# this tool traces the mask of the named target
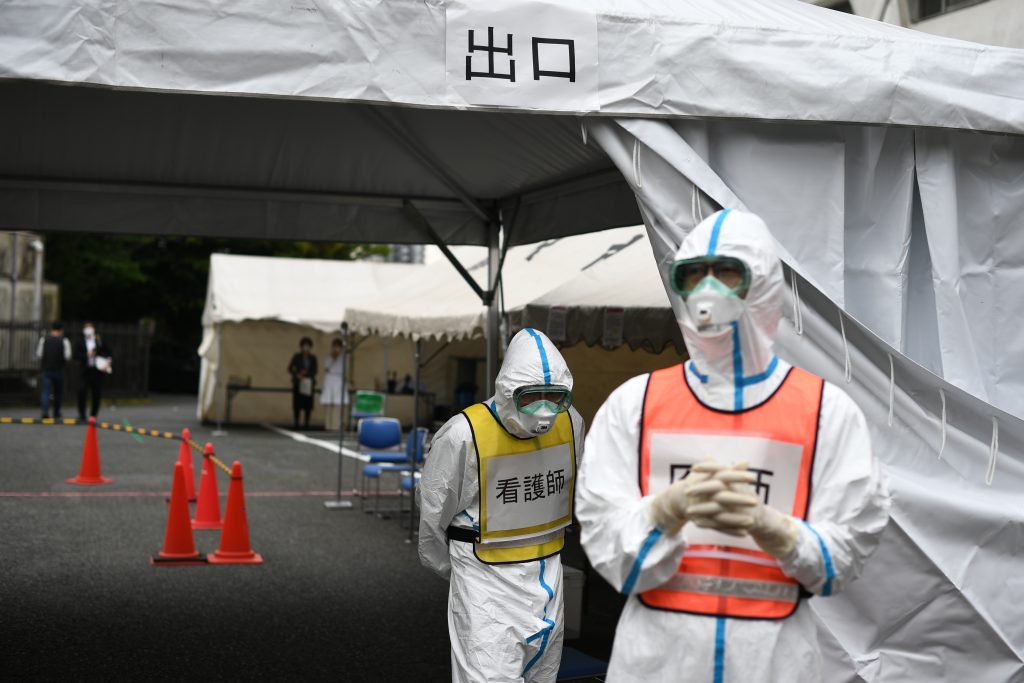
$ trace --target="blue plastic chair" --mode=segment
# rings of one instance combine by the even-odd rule
[[[384,473],[410,473],[414,464],[418,467],[422,463],[424,455],[424,446],[428,432],[427,428],[419,428],[414,431],[410,431],[407,438],[404,453],[398,453],[388,452],[377,456],[387,456],[387,459],[378,459],[370,452],[363,453],[371,457],[370,464],[365,465],[362,470],[362,480],[360,485],[361,499],[361,507],[367,512],[376,512],[381,515],[385,511],[380,508],[380,481]],[[365,501],[368,496],[366,489],[366,479],[375,479],[374,507],[369,509],[365,508]],[[401,455],[399,459],[394,459],[394,455]],[[398,511],[402,512],[401,500]]]
[[[407,495],[410,501],[410,507],[409,512],[410,518],[409,525],[415,525],[415,491],[419,484],[420,477],[418,473],[408,472],[407,476],[403,476],[400,481],[399,514],[399,521],[401,526],[405,526],[403,522],[405,513],[403,501]]]
[[[398,419],[388,417],[360,418],[357,429],[358,448],[363,455],[369,458],[370,463],[400,463],[407,461],[407,454],[401,447],[402,440],[401,425]]]

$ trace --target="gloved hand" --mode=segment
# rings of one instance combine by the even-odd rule
[[[714,474],[728,467],[712,460],[708,460],[693,466],[690,473],[686,478],[674,483],[654,497],[648,507],[650,517],[654,524],[666,534],[675,534],[690,519],[702,518],[720,513],[724,510],[721,505],[712,501],[714,495],[725,491],[726,483],[715,479]]]
[[[726,470],[717,471],[714,479],[725,483],[725,488],[713,495],[712,500],[723,509],[709,520],[708,526],[717,530],[739,536],[749,534],[763,551],[779,559],[791,553],[798,538],[798,529],[793,518],[765,505],[752,486],[754,474],[746,471],[747,463],[739,463]]]
[[[733,536],[744,537],[755,523],[751,512],[758,502],[750,485],[755,479],[755,474],[746,470],[747,464],[744,462],[721,468],[714,472],[712,480],[722,482],[724,488],[713,495],[707,505],[695,506],[689,518],[698,526],[715,530]]]

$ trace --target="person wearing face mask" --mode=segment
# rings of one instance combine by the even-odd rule
[[[317,373],[317,359],[312,353],[313,341],[308,337],[303,337],[300,341],[300,351],[293,356],[287,368],[292,380],[293,425],[297,431],[300,426],[300,413],[304,416],[302,424],[305,429],[309,429],[310,417],[313,406],[313,398],[315,387],[315,380]]]
[[[576,504],[584,549],[597,572],[629,598],[618,623],[607,681],[819,682],[824,681],[815,625],[804,598],[835,595],[857,577],[876,546],[888,519],[889,501],[884,475],[873,455],[864,416],[845,392],[775,356],[773,345],[782,315],[784,283],[773,240],[761,218],[749,213],[723,210],[702,221],[682,242],[670,271],[671,301],[692,360],[632,379],[614,391],[597,413],[586,443],[588,458],[582,463]]]
[[[78,419],[84,421],[87,417],[86,408],[89,407],[88,416],[97,417],[100,409],[104,376],[112,373],[112,355],[109,348],[104,344],[93,323],[87,320],[83,325],[82,337],[77,341],[73,354],[79,365],[78,412]]]
[[[554,681],[560,664],[563,633],[562,570],[559,554],[564,544],[564,528],[572,523],[575,474],[582,452],[584,420],[572,406],[572,376],[561,355],[545,335],[528,327],[513,336],[495,383],[495,395],[484,402],[472,405],[448,421],[432,439],[419,486],[421,516],[418,553],[423,564],[450,581],[448,618],[453,682]]]
[[[325,429],[331,431],[339,430],[341,426],[341,405],[348,402],[342,385],[344,373],[343,366],[344,359],[342,355],[343,343],[340,338],[335,338],[332,342],[329,354],[324,360],[324,382],[320,397],[320,401],[325,410]]]

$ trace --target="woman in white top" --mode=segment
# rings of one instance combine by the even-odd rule
[[[339,407],[342,403],[344,398],[347,404],[347,397],[343,397],[343,390],[342,386],[343,372],[342,341],[336,338],[332,342],[330,352],[324,361],[324,377],[323,386],[320,398],[321,404],[325,406],[325,430],[339,430],[341,425],[341,411]]]

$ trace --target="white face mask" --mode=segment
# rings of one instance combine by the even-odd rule
[[[716,332],[721,331],[721,327],[736,321],[741,317],[745,307],[745,302],[715,277],[709,275],[702,280],[688,297],[685,302],[691,317],[700,332]]]
[[[87,327],[83,329],[84,336],[91,338],[95,335],[95,329],[91,327]]]
[[[519,424],[529,432],[536,435],[542,435],[548,432],[552,427],[558,413],[546,407],[542,407],[532,414],[525,414],[521,412],[517,416]]]

